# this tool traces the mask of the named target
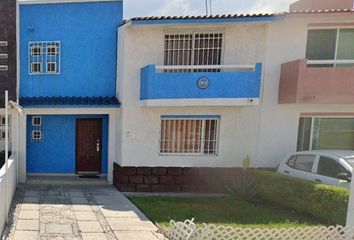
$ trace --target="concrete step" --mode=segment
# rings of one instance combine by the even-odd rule
[[[73,175],[68,176],[60,175],[61,176],[55,175],[27,175],[27,179],[26,184],[33,185],[43,184],[50,185],[81,185],[106,186],[110,185],[108,184],[106,176],[101,176],[98,178],[81,178],[77,175],[73,176]]]

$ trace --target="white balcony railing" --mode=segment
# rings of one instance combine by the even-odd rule
[[[311,66],[320,65],[332,65],[333,67],[342,66],[354,66],[354,60],[307,60],[307,65],[313,65]]]
[[[174,65],[156,66],[156,71],[159,72],[224,72],[228,71],[233,72],[250,72],[255,71],[256,65],[254,64],[250,64],[246,65]]]

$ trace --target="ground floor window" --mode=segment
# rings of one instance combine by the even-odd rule
[[[343,150],[354,150],[354,117],[348,118],[350,117],[301,117],[299,123],[297,151],[310,150],[338,149]]]
[[[161,154],[187,154],[210,155],[217,155],[218,149],[218,133],[219,117],[207,117],[203,118],[197,117],[170,117],[166,116],[161,118],[160,151]]]

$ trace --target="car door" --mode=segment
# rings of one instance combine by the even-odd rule
[[[339,159],[331,158],[333,157],[325,156],[321,155],[316,162],[317,166],[316,165],[316,170],[315,181],[320,182],[324,184],[340,186],[347,187],[350,185],[348,181],[343,180],[339,179],[338,174],[344,174],[342,173],[350,174],[350,171],[343,165]]]
[[[288,162],[286,163],[289,167],[284,171],[287,175],[295,177],[313,181],[314,171],[313,173],[314,168],[314,164],[316,159],[316,155],[314,154],[297,154],[290,157]]]

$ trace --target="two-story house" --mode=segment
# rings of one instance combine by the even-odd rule
[[[278,20],[279,16],[265,14],[245,15],[134,18],[126,21],[119,29],[119,61],[118,80],[119,98],[122,104],[120,118],[118,122],[121,133],[118,150],[115,184],[122,191],[191,191],[189,183],[196,174],[208,175],[208,181],[201,186],[214,190],[211,186],[215,174],[234,174],[229,168],[242,166],[242,160],[248,157],[252,160],[256,160],[260,120],[260,107],[262,95],[262,80],[264,76],[264,64],[266,53],[267,26],[272,22]]]
[[[354,87],[354,20],[353,1],[346,0],[320,1],[301,0],[291,5],[288,13],[276,14],[170,17],[144,17],[127,20],[119,29],[119,98],[122,104],[118,125],[120,131],[114,181],[115,185],[122,191],[166,191],[223,190],[222,180],[236,175],[244,164],[256,167],[274,168],[288,154],[297,150],[324,149],[354,149]]]
[[[5,102],[5,90],[8,90],[9,100],[16,101],[17,99],[17,54],[17,45],[16,38],[17,34],[16,27],[17,23],[16,18],[16,0],[5,0],[0,2],[0,10],[1,8],[0,20],[0,90],[0,152],[4,151],[5,147],[5,118],[4,114]],[[17,139],[16,135],[17,133],[16,129],[13,131],[9,130],[10,149],[11,151],[11,139]],[[11,121],[11,115],[9,118],[9,123],[13,122],[16,126],[17,120],[17,115],[10,112],[14,121]]]
[[[107,0],[35,1],[20,1],[19,11],[20,19],[20,45],[19,49],[20,59],[20,103],[24,110],[24,114],[20,120],[20,142],[21,148],[19,170],[20,181],[25,182],[27,175],[46,174],[60,174],[64,175],[85,174],[108,174],[108,180],[112,179],[112,166],[115,159],[116,139],[116,119],[119,112],[119,103],[116,96],[117,46],[117,28],[122,22],[122,0]]]
[[[334,149],[343,150],[354,150],[354,12],[352,0],[337,0],[329,1],[311,0],[302,0],[290,5],[290,12],[285,15],[283,20],[274,22],[269,25],[266,47],[266,63],[264,79],[259,142],[257,162],[257,166],[276,166],[282,158],[293,151]],[[303,162],[310,169],[316,158],[311,155]],[[328,168],[337,169],[334,160],[326,159]]]

